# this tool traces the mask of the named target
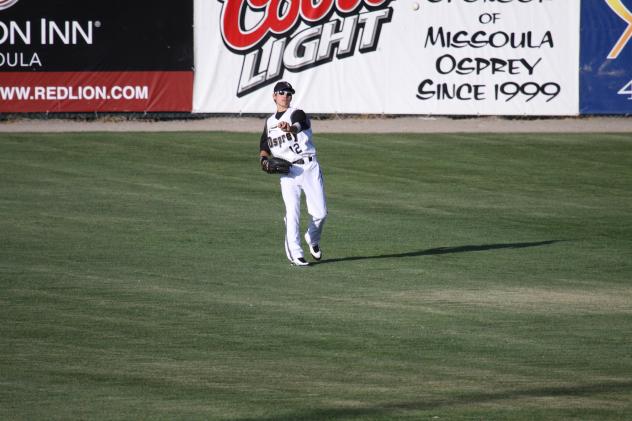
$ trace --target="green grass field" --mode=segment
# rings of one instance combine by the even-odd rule
[[[290,267],[283,251],[283,206],[277,178],[259,171],[258,134],[174,133],[3,134],[0,142],[0,418],[14,420],[58,419],[316,420],[632,420],[632,136],[623,134],[513,135],[316,135],[316,141],[324,173],[330,213],[323,239],[324,260],[307,268]]]

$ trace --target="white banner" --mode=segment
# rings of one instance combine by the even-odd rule
[[[311,113],[458,115],[576,115],[579,111],[579,33],[580,1],[561,0],[315,0],[195,0],[195,65],[194,112],[215,113],[267,113],[273,111],[272,86],[279,80],[288,80],[297,89],[293,104]]]

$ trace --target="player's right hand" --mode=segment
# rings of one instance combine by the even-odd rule
[[[291,127],[289,123],[284,121],[282,121],[277,124],[277,127],[281,130],[285,132],[289,132]]]

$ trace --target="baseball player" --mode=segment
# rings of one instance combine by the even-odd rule
[[[308,245],[311,256],[316,260],[320,260],[322,256],[320,243],[323,226],[327,216],[327,207],[322,174],[316,155],[316,150],[312,140],[312,131],[309,118],[303,110],[290,106],[295,91],[289,82],[281,81],[274,86],[273,99],[276,105],[276,112],[267,119],[260,140],[260,162],[263,170],[270,173],[271,162],[277,158],[282,158],[292,164],[286,172],[280,176],[281,191],[285,206],[285,249],[287,257],[292,264],[298,266],[306,266],[310,264],[305,260],[301,244],[300,229],[301,191],[305,194],[307,209],[311,218],[307,231],[303,237]]]

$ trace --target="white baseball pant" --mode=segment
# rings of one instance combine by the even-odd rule
[[[286,229],[285,248],[287,256],[290,261],[305,255],[301,246],[300,231],[301,191],[305,194],[307,209],[311,218],[307,230],[307,238],[310,244],[319,244],[323,228],[327,215],[327,209],[323,178],[320,167],[315,156],[310,163],[306,158],[304,164],[294,164],[291,168],[289,174],[280,177],[281,190],[286,209],[285,220]]]

